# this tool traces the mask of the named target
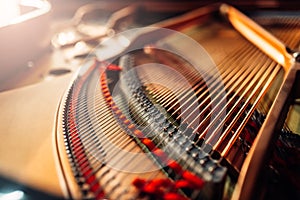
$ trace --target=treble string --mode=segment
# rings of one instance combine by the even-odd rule
[[[250,118],[255,109],[264,95],[268,90],[269,89],[271,84],[275,79],[279,73],[282,68],[279,64],[276,64],[273,60],[272,65],[276,65],[273,71],[269,76],[264,78],[268,78],[266,82],[260,92],[257,96],[255,100],[251,99],[250,95],[247,100],[248,101],[253,100],[252,105],[247,114],[235,132],[231,137],[229,141],[221,153],[221,156],[227,156],[229,153],[231,148],[239,136],[241,132],[245,126],[246,123]],[[285,37],[285,41],[289,44],[293,44],[293,43],[298,40],[291,34],[289,34],[288,37]],[[277,37],[281,37],[288,31],[285,29],[289,29],[291,26],[289,25],[285,25],[288,27],[282,28],[286,30],[280,32],[276,34]],[[220,142],[219,142],[214,145],[214,148],[218,148],[221,146]],[[296,26],[292,26],[293,29]],[[267,108],[263,109],[266,110],[266,109]],[[263,75],[266,76],[268,75]]]
[[[104,173],[108,172],[106,171],[104,172],[102,173]],[[98,178],[102,178],[102,176],[101,176]],[[135,163],[139,163],[141,162],[137,162]],[[117,151],[116,152],[117,154]],[[128,159],[127,158],[127,160],[128,160]],[[122,160],[121,159],[121,161],[122,161]],[[93,173],[94,173],[94,172],[93,171]]]
[[[115,133],[115,131],[114,130],[107,130],[108,132],[110,132],[110,133]],[[108,120],[107,120],[108,122],[110,121],[111,122],[112,119],[108,118]],[[108,123],[107,126],[104,127],[113,127],[113,126],[108,126]],[[98,132],[99,130],[96,129],[95,132]],[[84,136],[88,134],[84,134]],[[89,129],[86,130],[89,131]],[[114,134],[111,134],[111,135],[114,135]],[[120,138],[120,139],[123,139],[123,138]],[[86,147],[89,148],[89,146]],[[116,137],[117,139],[118,137]],[[84,139],[84,138],[81,138]],[[102,131],[104,131],[102,130]],[[100,104],[101,105],[101,104]],[[103,106],[104,106],[104,105]],[[100,130],[101,131],[101,130]],[[83,133],[84,133],[84,132]],[[88,133],[88,132],[87,132]],[[75,146],[76,147],[76,146]]]

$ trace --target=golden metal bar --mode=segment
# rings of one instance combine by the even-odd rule
[[[286,73],[292,64],[294,59],[286,50],[286,46],[279,40],[260,26],[245,15],[233,7],[228,5],[224,4],[221,7],[221,12],[227,15],[228,19],[235,29],[241,33],[247,39],[275,61],[284,67]]]

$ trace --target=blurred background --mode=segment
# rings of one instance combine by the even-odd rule
[[[146,0],[142,1],[132,0],[51,0],[47,1],[43,0],[0,0],[0,77],[0,91],[8,90],[37,82],[72,71],[73,68],[79,65],[78,58],[83,57],[99,42],[99,36],[105,32],[110,31],[105,28],[111,15],[122,8],[138,4],[141,5],[142,9],[135,9],[131,8],[118,16],[117,20],[123,18],[126,20],[117,23],[119,31],[131,27],[128,23],[132,23],[132,18],[128,21],[127,14],[134,17],[135,26],[145,26],[196,8],[210,4],[219,2],[220,1],[194,0],[188,0],[184,1],[174,0],[166,0],[162,1],[154,0]],[[244,11],[253,10],[299,10],[299,6],[297,1],[287,0],[258,0],[254,1],[238,0],[224,1],[235,6]],[[80,10],[79,8],[87,4],[91,5]]]

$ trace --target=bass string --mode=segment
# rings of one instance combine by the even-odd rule
[[[155,51],[157,50],[153,50],[149,53],[148,54],[153,57],[160,62],[165,64],[169,66],[177,66],[177,67],[173,67],[176,68],[176,71],[180,70],[182,68],[187,69],[189,69],[180,73],[183,73],[185,77],[189,77],[189,80],[191,80],[196,83],[199,84],[192,87],[199,87],[198,85],[204,84],[203,83],[203,81],[199,83],[199,73],[200,72],[196,73],[191,70],[191,66],[184,66],[188,64],[186,62],[182,62],[179,68],[178,65],[180,65],[174,62],[171,61],[174,59],[169,59],[170,55],[159,56],[159,52]],[[209,76],[208,74],[213,74],[218,73],[217,69],[215,72],[212,70],[216,70],[214,68],[210,68],[209,71],[205,71],[204,74],[200,74],[206,76],[211,79],[212,75]],[[151,91],[150,89],[150,93],[153,98],[156,98],[156,94],[151,94],[155,91]],[[165,95],[162,95],[155,100],[158,100],[159,102],[159,98],[165,99]],[[190,77],[189,75],[190,74],[194,77]],[[164,76],[164,78],[169,78],[165,76]],[[185,94],[184,92],[181,93]],[[184,88],[179,88],[182,89]],[[195,69],[194,71],[196,71]]]
[[[165,106],[165,104],[161,102],[160,102],[162,106]]]
[[[239,57],[243,57],[242,55],[238,54],[235,53],[240,50],[242,49],[240,48],[238,48],[238,49],[231,53],[231,54],[235,54],[232,56],[233,55],[228,55],[229,58],[231,58],[227,61],[227,65],[230,65],[230,62],[233,62],[234,59],[239,59],[234,57],[236,56]],[[194,86],[193,86],[192,90],[196,90],[198,87],[202,87],[205,83],[203,79],[202,78],[199,83],[199,77],[199,76],[200,75],[196,76],[196,83],[198,83]],[[187,91],[183,90],[184,91],[178,90],[177,93],[183,93],[177,98],[186,98],[187,96],[191,96],[193,92],[190,90]],[[204,76],[207,76],[207,81],[212,82],[213,80],[213,76],[209,75],[212,74],[214,72],[212,68],[211,70],[204,74]],[[224,58],[224,61],[222,60],[223,61],[218,65],[220,66],[219,69],[222,75],[224,70],[230,71],[230,69],[226,68],[226,66],[223,67],[222,62],[225,62],[226,62]],[[156,97],[156,101],[160,101],[165,99],[165,95],[163,93],[161,96],[160,94],[160,99]],[[172,109],[174,108],[172,107],[171,107],[165,111],[169,112]],[[166,103],[162,102],[160,103],[163,105]],[[200,92],[199,88],[196,92]],[[153,95],[153,98],[155,98],[155,95]],[[150,93],[152,96],[152,91]],[[218,74],[218,73],[219,72],[215,73]],[[245,54],[246,56],[246,51]],[[165,107],[167,107],[166,105]]]
[[[261,91],[258,95],[247,115],[244,119],[241,124],[238,128],[235,133],[231,138],[231,139],[221,154],[222,157],[226,156],[228,153],[230,149],[238,137],[241,131],[244,127],[247,121],[248,121],[256,107],[256,106],[262,97],[266,92],[272,82],[280,71],[281,67],[277,64],[274,70],[270,76],[267,76],[270,74],[266,73],[264,74],[264,78],[261,79],[260,82],[263,83],[265,78],[268,78]],[[250,96],[247,101],[249,102],[254,100],[251,98],[249,98],[253,95],[250,95]],[[218,147],[219,146],[214,146],[214,149],[217,149]],[[257,84],[257,89],[260,85],[262,84]],[[254,95],[257,92],[253,92]],[[237,120],[232,120],[235,121]]]
[[[226,67],[228,66],[224,66],[220,69],[224,69],[225,70],[220,70],[221,74],[221,76],[223,76],[224,77],[233,72],[232,71],[231,68]],[[208,80],[208,84],[212,86],[212,87],[216,87],[214,86],[219,83],[219,82],[214,79],[210,80]],[[183,95],[186,94],[188,94],[182,97],[185,98],[186,98],[187,95],[192,96],[193,92],[193,91],[189,93],[190,92],[184,91],[183,90]],[[166,107],[170,105],[166,104],[170,102],[161,102],[162,105]],[[202,96],[206,94],[209,91],[205,90],[202,94]],[[202,90],[198,90],[194,92],[197,94],[201,92],[201,91]],[[171,107],[166,111],[169,111],[174,108],[172,107]],[[230,62],[226,63],[230,66],[232,63]],[[197,98],[199,99],[198,100],[202,97],[201,96]],[[177,112],[180,110],[175,110],[175,112]],[[244,55],[238,55],[242,57]],[[228,73],[229,71],[230,73]],[[181,99],[180,101],[182,101]],[[184,102],[185,104],[185,101]]]
[[[293,34],[287,35],[285,35],[286,38],[291,37],[293,38],[291,39],[294,39],[289,42],[286,43],[292,48],[292,49],[297,50],[299,51],[300,47],[300,40],[299,42],[300,34],[300,28],[297,28],[299,29],[293,31]],[[299,23],[300,25],[300,22]]]
[[[242,125],[240,126],[244,126],[251,115],[249,113],[248,118],[248,119],[243,120]],[[221,161],[221,159],[224,158],[225,154],[223,153],[222,153],[220,158],[219,161],[220,163]],[[217,146],[213,146],[212,150],[213,148],[213,150],[217,150],[218,147]],[[268,73],[264,73],[264,79],[266,76],[267,78],[269,74]],[[231,140],[229,144],[232,146],[233,143],[235,143]],[[237,116],[236,119],[232,120],[234,123],[238,118]],[[245,111],[243,111],[244,109],[243,107],[241,111],[239,112],[241,113]],[[255,105],[253,106],[252,107],[253,111],[255,109]],[[257,87],[260,87],[258,86],[262,84],[259,83],[258,82]],[[222,142],[223,140],[221,139],[219,140],[218,141],[218,142]],[[229,148],[227,148],[227,152],[229,152]],[[263,79],[259,82],[263,82],[264,81]],[[278,72],[275,72],[275,76],[277,73]],[[227,132],[225,131],[224,131],[223,134]],[[249,100],[252,100],[250,97]],[[232,125],[227,126],[229,127]],[[214,135],[215,137],[215,134],[211,134]],[[238,133],[237,131],[236,134]],[[236,136],[235,139],[237,138]],[[270,79],[269,80],[270,82]],[[246,106],[245,107],[246,109]]]
[[[296,17],[287,17],[285,18],[279,18],[280,21],[282,21],[280,29],[275,29],[275,31],[273,31],[275,36],[284,42],[291,48],[300,48],[296,46],[299,45],[300,30],[300,19]],[[292,42],[286,39],[290,37],[293,37],[294,40]]]
[[[201,114],[203,114],[202,112]],[[235,74],[235,73],[234,72],[234,74]],[[199,101],[199,98],[198,99]],[[172,114],[171,113],[171,115],[172,115]]]
[[[250,118],[252,114],[257,106],[259,102],[267,91],[273,81],[278,74],[281,68],[278,64],[277,64],[273,72],[269,75],[267,80],[260,92],[257,96],[255,100],[252,100],[255,98],[251,98],[251,95],[249,96],[247,101],[250,102],[250,100],[254,102],[248,112],[244,119],[239,126],[224,149],[221,154],[223,156],[225,156],[229,154],[230,149],[233,145],[241,133],[243,128],[244,128],[246,123]],[[214,148],[219,148],[220,146],[220,142],[219,142],[215,144]],[[275,65],[275,64],[274,60],[272,64]]]
[[[220,72],[221,72],[221,76],[223,76],[223,79],[230,74],[234,74],[236,72],[229,67],[227,66],[232,66],[233,63],[235,59],[239,59],[240,56],[242,58],[249,53],[252,53],[247,51],[240,54],[235,54],[239,56],[235,57],[231,60],[227,62],[227,65],[222,66]],[[182,101],[188,96],[193,96],[193,91],[183,91],[181,100],[179,97],[179,101],[183,102],[182,106],[185,106],[185,104],[190,103],[190,99],[186,100],[188,101]],[[197,94],[201,93],[199,97],[197,97],[197,101],[201,100],[202,97],[205,97],[209,91],[207,90],[202,91],[201,89],[207,89],[202,87],[196,91],[195,90],[195,94]],[[209,78],[208,83],[211,87],[218,87],[218,83],[220,88],[220,83],[218,80],[214,79],[210,79]],[[167,101],[165,102],[160,101],[161,105],[165,107],[169,107],[171,108],[167,109],[167,112],[174,108],[175,105],[172,106],[172,101],[170,102]],[[180,108],[178,108],[172,113],[178,113]],[[192,102],[191,107],[192,105],[193,104],[197,102]],[[233,69],[238,71],[240,70],[238,69]],[[207,97],[206,100],[207,102]]]
[[[251,73],[251,67],[249,67],[245,64],[240,68],[236,68],[233,70],[230,69],[230,73],[229,74],[225,74],[222,78],[222,82],[216,81],[216,87],[211,91],[206,90],[207,96],[206,95],[205,99],[200,99],[203,97],[201,96],[200,96],[196,99],[200,102],[201,100],[201,105],[200,103],[199,108],[204,107],[198,115],[200,116],[204,115],[213,104],[215,102],[217,103],[216,107],[217,106],[228,97],[226,96],[223,98],[220,97],[223,95],[222,90],[223,84],[225,87],[224,89],[229,96],[239,84],[240,83],[236,80],[241,79]],[[185,110],[181,113],[182,116],[185,112],[189,112],[188,116],[186,118],[193,116],[193,115],[195,111],[191,111]],[[212,109],[212,112],[207,114],[207,118],[209,118],[214,111]],[[193,102],[189,105],[191,106],[195,104],[197,104],[197,102]],[[176,117],[180,119],[181,116]],[[194,127],[196,132],[197,128]],[[185,120],[184,118],[183,123]],[[199,126],[200,128],[200,123]]]
[[[88,97],[86,97],[88,98],[84,97],[85,98],[87,99],[85,99],[79,102],[81,103],[78,103],[77,101],[77,111],[81,113],[83,113],[81,112],[85,113],[84,111],[86,110],[85,106],[86,102],[88,104],[95,99],[93,97],[92,95]],[[79,121],[80,123],[81,117],[83,117],[84,121],[85,120],[85,116],[81,116],[79,116],[78,118],[77,116],[77,121]]]
[[[277,29],[272,32],[275,36],[281,40],[286,44],[288,48],[293,49],[299,48],[300,42],[299,44],[300,32],[300,18],[294,17],[287,17],[283,18],[278,18],[278,20],[282,21],[280,29]],[[270,104],[269,106],[263,104],[261,110],[262,108],[265,112],[270,109]],[[298,48],[297,46],[298,44]]]
[[[240,126],[239,126],[231,137],[229,141],[221,153],[221,156],[224,157],[228,155],[230,150],[237,139],[241,133],[247,122],[249,120],[253,113],[256,108],[257,104],[258,104],[262,97],[267,91],[273,80],[275,79],[281,68],[277,63],[274,71],[270,74],[264,74],[264,76],[262,80],[266,78],[267,78],[267,82],[266,82],[258,95],[258,96],[253,103],[246,116],[241,123]],[[219,148],[220,144],[216,143],[214,146],[215,149]],[[249,97],[247,100],[249,102],[254,100]]]
[[[270,79],[269,78],[265,86],[263,87],[268,89],[269,85],[275,77],[278,72],[280,68],[278,66],[276,71],[275,69],[275,71],[272,75]],[[248,114],[247,117],[246,117],[241,125],[242,126],[244,126],[245,125],[247,120],[249,119],[251,115],[250,114]],[[227,146],[228,146],[232,146],[233,142],[232,140],[236,140],[237,136],[233,137]],[[248,113],[250,113],[252,114],[252,113],[254,110],[256,106],[254,106],[258,103],[255,103],[252,107],[251,111]],[[263,96],[264,92],[265,94],[266,89],[263,89],[260,94],[260,95],[257,96]],[[234,134],[236,135],[239,135],[239,131],[238,131]],[[255,102],[259,102],[257,101],[261,98],[257,98]],[[226,149],[225,149],[226,152],[229,152],[227,151],[226,150],[227,148],[227,150],[230,148],[226,147]],[[241,130],[243,128],[239,127],[238,130]],[[223,155],[225,154],[223,153],[222,153]],[[215,148],[217,148],[216,146]]]
[[[139,164],[141,162],[136,163]]]
[[[154,174],[154,176],[155,176],[155,175]]]
[[[272,65],[275,65],[275,67],[271,74],[269,76],[265,75],[264,75],[267,80],[260,92],[257,96],[243,121],[242,121],[240,125],[237,129],[233,135],[230,139],[230,140],[221,153],[222,156],[226,156],[228,155],[231,148],[241,133],[246,123],[250,118],[254,111],[257,106],[262,98],[270,87],[272,83],[275,79],[279,73],[282,68],[280,65],[275,63],[275,61],[272,61]],[[293,36],[289,35],[289,37],[286,37],[286,42],[291,43],[296,40]],[[216,143],[214,147],[215,149],[220,147],[220,143]],[[253,101],[250,96],[249,96],[247,100],[248,101],[250,102],[250,100]],[[278,34],[279,37],[285,34],[283,31],[281,34]]]
[[[149,96],[157,102],[160,102],[166,100],[166,99],[173,100],[172,97],[174,97],[174,95],[179,94],[179,98],[185,98],[185,96],[190,95],[187,93],[191,90],[195,90],[205,84],[204,83],[203,81],[198,83],[191,86],[193,88],[186,88],[186,86],[182,86],[182,78],[180,77],[175,79],[177,80],[173,80],[168,79],[168,77],[164,76],[162,80],[161,78],[159,82],[163,82],[164,85],[169,85],[166,87],[158,88],[155,84],[150,85],[146,84],[147,91]],[[190,78],[191,81],[195,82],[195,81],[197,77],[193,74],[195,77]],[[142,77],[145,79],[141,79],[141,82],[148,82],[146,77]],[[185,74],[186,77],[190,74]],[[154,79],[158,80],[160,79],[155,78]],[[169,93],[171,89],[172,93]],[[177,87],[180,85],[182,87]],[[152,78],[153,79],[153,74],[152,76],[151,74]],[[175,81],[175,85],[174,82],[174,81]]]
[[[213,128],[218,131],[220,131],[220,129],[230,118],[236,109],[238,109],[239,104],[241,103],[253,85],[255,81],[259,79],[261,74],[265,72],[266,68],[262,68],[261,66],[257,65],[255,65],[255,61],[262,59],[260,58],[256,59],[258,60],[252,59],[250,60],[254,62],[247,68],[250,69],[247,73],[240,75],[238,75],[238,79],[236,80],[234,85],[230,88],[227,88],[228,91],[225,95],[221,100],[220,102],[225,101],[225,105],[219,104],[216,105],[214,109],[210,112],[210,116],[211,115],[215,114],[213,112],[217,113],[211,122],[208,127],[207,126],[203,132],[200,136],[200,137],[204,137],[207,132],[212,128]],[[209,143],[211,142],[211,138],[214,137],[215,130],[213,132],[206,141]],[[230,92],[234,92],[232,96],[229,97],[229,93],[232,93]],[[198,124],[200,125],[196,129],[200,129],[202,124]],[[221,115],[226,112],[226,115],[224,116]],[[226,109],[230,109],[229,113]],[[230,104],[234,104],[231,107]],[[226,101],[227,97],[229,99]],[[248,66],[247,63],[246,66]]]
[[[250,83],[244,85],[247,87],[243,90],[243,91],[242,95],[238,97],[238,101],[237,99],[234,104],[231,108],[226,114],[226,116],[225,120],[228,120],[234,113],[234,118],[232,119],[230,123],[227,127],[225,131],[222,131],[222,133],[220,137],[216,139],[214,134],[213,134],[208,138],[207,142],[213,145],[217,139],[218,143],[221,143],[233,128],[234,124],[236,124],[238,120],[244,112],[246,110],[248,103],[250,104],[250,100],[254,97],[253,96],[252,94],[250,99],[249,97],[249,102],[245,103],[245,98],[244,98],[248,92],[255,94],[256,90],[253,89],[258,88],[263,84],[263,81],[262,76],[265,74],[269,75],[269,74],[272,69],[272,68],[268,66],[263,66],[265,67],[261,68],[262,70],[258,71],[255,76],[250,78]],[[224,124],[220,123],[216,128],[216,130],[218,130],[222,128]],[[239,111],[236,114],[236,112],[237,107]]]
[[[297,27],[299,27],[299,18],[292,18],[288,17],[284,19],[285,21],[283,21],[283,28],[282,26],[279,30],[273,31],[274,35],[278,38],[284,42],[288,45],[293,45],[288,47],[295,47],[295,45],[300,41],[297,39],[300,38],[300,31],[297,31]],[[265,116],[267,112],[269,110],[271,105],[261,104],[259,104],[261,112],[263,112]],[[278,19],[283,20],[282,18],[280,18]]]

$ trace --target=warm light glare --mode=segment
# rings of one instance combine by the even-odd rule
[[[0,0],[0,27],[10,24],[11,20],[12,21],[20,15],[20,13],[19,0]]]

